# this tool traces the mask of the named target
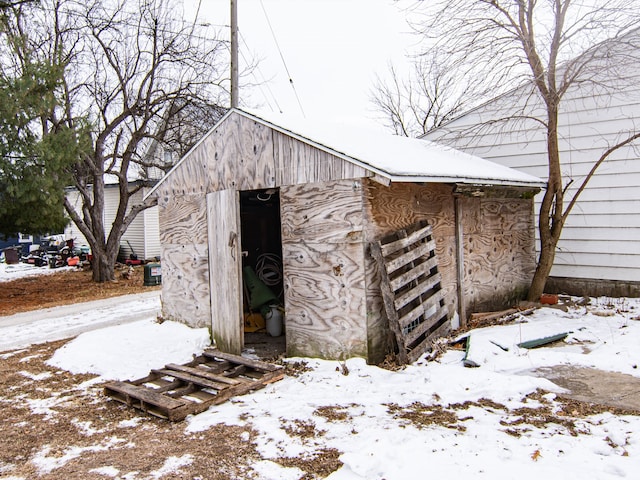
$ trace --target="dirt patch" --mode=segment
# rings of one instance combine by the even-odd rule
[[[252,353],[262,360],[268,362],[276,362],[282,358],[286,350],[285,335],[274,337],[264,332],[252,332],[250,333],[245,333],[245,349],[248,353]]]
[[[277,462],[286,467],[295,467],[301,469],[304,473],[299,480],[312,480],[324,478],[340,468],[343,464],[339,459],[341,453],[339,450],[331,448],[322,448],[312,454],[296,457],[280,457]]]
[[[579,367],[564,365],[541,368],[534,370],[533,374],[547,379],[571,392],[563,395],[575,400],[640,412],[640,378],[630,375],[613,372],[609,372],[591,368]]]
[[[103,396],[103,386],[94,375],[74,375],[47,365],[46,360],[66,342],[59,340],[0,355],[0,407],[3,413],[0,419],[0,476],[6,475],[32,479],[147,478],[218,480],[233,478],[256,478],[251,466],[262,459],[255,445],[256,433],[249,423],[243,426],[215,425],[201,432],[189,433],[185,431],[186,423],[174,423],[148,416]],[[305,479],[325,477],[340,466],[338,450],[318,448],[316,452],[304,458],[274,460],[283,465],[301,468]],[[306,425],[292,425],[294,435],[304,434]]]
[[[420,402],[415,402],[407,406],[400,406],[396,404],[387,404],[388,411],[394,418],[399,419],[420,429],[430,427],[428,426],[436,425],[461,431],[465,431],[466,427],[459,422],[472,418],[470,417],[460,419],[452,409],[445,408],[440,405],[426,405]]]
[[[130,272],[129,267],[116,268],[116,281],[111,282],[97,283],[92,281],[91,271],[75,270],[66,269],[55,273],[22,278],[0,283],[0,317],[17,313],[94,300],[109,298],[123,295],[139,293],[162,288],[158,286],[144,287],[144,266],[135,266]]]

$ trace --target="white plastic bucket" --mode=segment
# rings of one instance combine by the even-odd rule
[[[270,306],[270,310],[265,314],[266,328],[268,334],[274,337],[280,336],[282,333],[282,314],[279,308],[275,306]]]

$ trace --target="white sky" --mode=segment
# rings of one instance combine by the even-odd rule
[[[406,63],[406,50],[417,41],[406,21],[406,12],[401,8],[409,6],[410,2],[396,2],[386,0],[237,0],[240,36],[240,64],[251,57],[261,59],[256,78],[241,79],[240,101],[243,106],[277,111],[279,107],[284,113],[301,115],[300,109],[262,7],[264,6],[306,117],[316,119],[330,119],[339,118],[345,122],[380,127],[381,123],[376,121],[369,97],[377,75],[387,75],[389,61],[399,64]],[[212,25],[230,25],[230,0],[202,0],[200,17]],[[198,0],[185,0],[186,19],[192,19]],[[260,82],[269,78],[268,84],[258,88],[246,88],[247,82]]]

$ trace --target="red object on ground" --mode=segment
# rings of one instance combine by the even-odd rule
[[[558,303],[558,295],[556,294],[542,294],[540,298],[540,302],[541,304],[554,305]]]

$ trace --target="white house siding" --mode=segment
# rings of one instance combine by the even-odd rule
[[[77,227],[74,222],[70,221],[64,231],[65,239],[73,239],[75,245],[88,245],[87,240]],[[81,210],[81,199],[80,195],[78,191],[74,189],[70,189],[66,191],[66,196],[69,200],[76,210],[82,217]]]
[[[615,152],[600,167],[580,197],[568,219],[558,246],[552,277],[578,279],[598,282],[603,281],[632,282],[631,290],[638,292],[640,277],[640,140],[635,145],[624,147]],[[566,194],[565,207],[585,176],[607,147],[628,136],[629,132],[640,130],[640,66],[614,93],[587,89],[569,91],[562,106],[559,131],[562,168],[565,182],[573,180]],[[485,122],[511,116],[516,112],[528,113],[541,108],[533,96],[527,97],[523,88],[490,102],[449,123],[444,127],[428,134],[424,138],[445,143],[462,150],[542,178],[548,178],[546,151],[546,137],[542,126],[531,120],[497,122],[487,126]],[[536,209],[543,196],[538,195]]]
[[[161,248],[159,232],[159,208],[155,206],[144,211],[140,214],[143,218],[144,224],[144,228],[146,233],[144,237],[144,258],[147,259],[156,258],[154,257],[160,258]]]
[[[137,215],[123,236],[121,242],[125,256],[133,252],[141,259],[160,257],[158,207],[152,207]],[[105,206],[104,219],[105,227],[109,232],[117,211],[119,198],[118,189],[116,185],[106,185],[105,190]],[[73,238],[76,245],[88,245],[87,240],[74,223],[70,222],[65,231],[65,239]],[[67,191],[67,196],[79,212],[81,206],[79,193],[75,190]],[[140,190],[130,198],[130,204],[140,203],[146,191]]]

